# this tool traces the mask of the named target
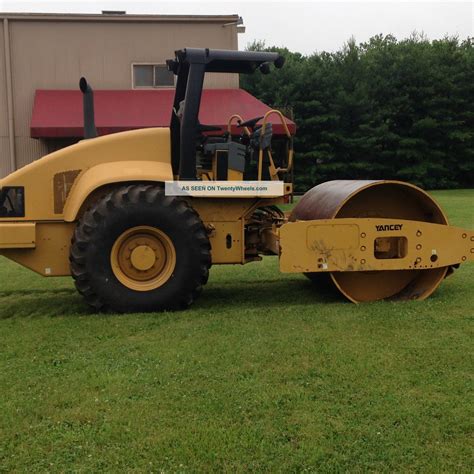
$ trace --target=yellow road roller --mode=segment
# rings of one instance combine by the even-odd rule
[[[167,67],[176,75],[176,87],[169,128],[150,128],[97,137],[94,121],[92,89],[83,78],[80,83],[84,101],[84,140],[46,156],[0,180],[0,254],[45,276],[72,275],[77,289],[93,309],[123,312],[173,310],[187,308],[200,295],[212,264],[241,264],[261,260],[263,255],[278,255],[281,272],[304,274],[317,283],[329,279],[348,300],[357,303],[385,299],[426,299],[459,264],[474,259],[474,231],[449,226],[444,212],[428,194],[413,185],[396,181],[330,181],[314,187],[301,198],[291,213],[282,213],[280,205],[289,201],[292,195],[293,141],[284,116],[274,109],[259,117],[231,116],[226,129],[199,122],[198,116],[205,73],[264,73],[283,66],[283,56],[269,52],[247,52],[189,48],[177,51]],[[271,126],[280,120],[285,134],[276,138]]]

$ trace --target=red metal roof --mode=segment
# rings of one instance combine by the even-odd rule
[[[95,114],[96,125],[99,135],[103,135],[121,131],[151,127],[169,127],[174,94],[174,89],[154,90],[98,90],[94,92]],[[31,138],[83,137],[82,93],[78,90],[36,90],[31,125]],[[246,120],[265,114],[270,108],[247,92],[240,89],[208,89],[203,91],[199,119],[202,124],[215,125],[226,129],[228,118],[233,114],[238,113]],[[284,130],[278,117],[274,115],[270,119],[275,134],[283,134]],[[287,123],[291,133],[295,133],[296,125],[287,118]]]

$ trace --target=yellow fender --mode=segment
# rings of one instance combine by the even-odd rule
[[[100,188],[109,184],[113,184],[123,182],[146,181],[151,182],[162,182],[173,179],[172,169],[169,162],[149,161],[121,161],[119,162],[111,162],[93,166],[80,175],[74,183],[64,206],[64,221],[69,222],[75,221],[82,206],[86,199],[95,191]]]

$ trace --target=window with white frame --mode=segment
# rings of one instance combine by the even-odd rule
[[[175,83],[174,74],[168,70],[166,64],[132,64],[132,72],[133,88],[151,88],[170,87],[174,87]]]

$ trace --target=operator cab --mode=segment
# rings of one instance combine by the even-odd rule
[[[198,117],[205,72],[249,74],[258,70],[266,74],[270,72],[270,63],[279,69],[284,65],[284,58],[276,52],[248,52],[187,48],[175,52],[175,59],[167,61],[168,69],[177,76],[176,88],[170,127],[171,131],[172,163],[174,176],[182,180],[282,180],[292,167],[293,155],[293,141],[284,117],[278,110],[270,110],[265,115],[245,120],[237,113],[229,117],[226,132],[214,125],[200,123]],[[281,149],[285,151],[274,158],[272,152],[273,127],[269,120],[271,115],[277,115],[281,120],[285,133],[284,143]],[[240,133],[235,135],[235,124]]]

